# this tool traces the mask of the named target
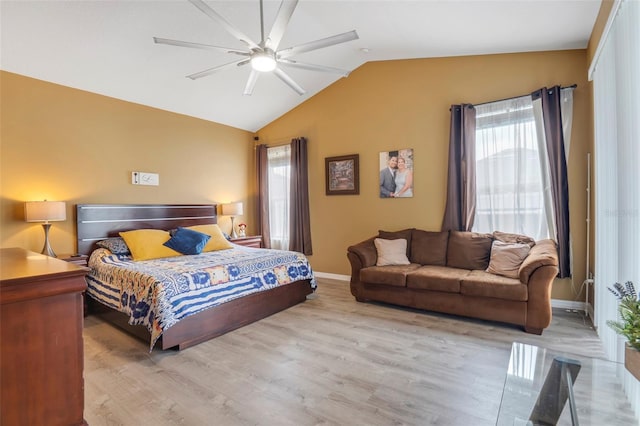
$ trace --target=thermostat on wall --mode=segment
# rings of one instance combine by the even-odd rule
[[[155,173],[139,172],[132,172],[132,184],[137,185],[146,185],[159,186],[159,174]]]

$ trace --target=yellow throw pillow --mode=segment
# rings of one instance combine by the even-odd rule
[[[211,237],[205,246],[202,251],[206,252],[227,249],[231,249],[233,246],[224,236],[217,224],[208,224],[204,225],[195,225],[186,228],[206,234],[211,236]]]
[[[162,245],[171,238],[169,232],[161,230],[149,229],[132,230],[118,233],[124,240],[128,246],[134,260],[146,260],[158,258],[178,256],[180,253],[170,248]]]

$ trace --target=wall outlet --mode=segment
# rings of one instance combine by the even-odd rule
[[[159,174],[155,173],[139,172],[132,172],[132,184],[137,185],[146,185],[159,186]]]

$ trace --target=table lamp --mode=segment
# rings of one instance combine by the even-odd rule
[[[66,220],[66,203],[57,201],[43,201],[37,201],[25,202],[25,222],[45,222],[42,224],[45,234],[45,239],[43,248],[41,253],[53,257],[57,257],[50,245],[49,240],[49,232],[51,225],[49,222]]]
[[[234,203],[222,204],[222,215],[226,215],[231,216],[231,238],[237,238],[238,236],[235,229],[234,222],[235,216],[243,215],[243,202],[236,202]]]

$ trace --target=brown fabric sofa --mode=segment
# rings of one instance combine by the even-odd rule
[[[540,334],[551,322],[551,307],[550,298],[552,282],[558,273],[558,256],[555,242],[551,240],[534,241],[518,235],[501,233],[485,234],[452,231],[432,232],[415,229],[406,229],[401,231],[391,232],[380,231],[379,235],[349,247],[347,254],[352,270],[350,285],[352,294],[359,302],[376,301],[415,308],[520,325],[529,333]],[[529,240],[531,248],[521,265],[513,273],[518,279],[486,272],[490,259],[492,264],[498,260],[498,251],[491,257],[492,242],[496,240],[524,243]],[[376,266],[378,254],[374,241],[377,237],[386,240],[407,239],[407,258],[411,264]]]

